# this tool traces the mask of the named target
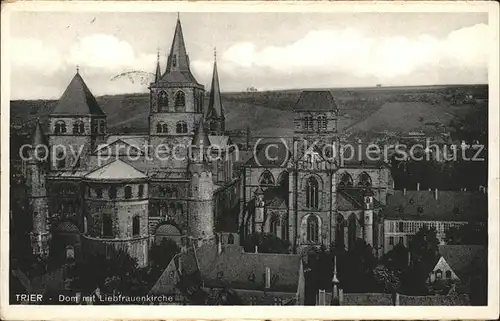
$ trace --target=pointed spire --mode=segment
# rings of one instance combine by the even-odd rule
[[[175,30],[170,52],[168,58],[167,69],[167,73],[174,71],[190,72],[189,59],[186,48],[180,18],[178,17]]]
[[[192,141],[192,146],[201,147],[202,145],[205,149],[206,148],[210,147],[210,141],[206,130],[205,127],[203,119],[200,119],[200,120],[196,129],[195,134]]]
[[[39,119],[37,119],[36,125],[32,137],[32,145],[35,147],[39,145],[43,145],[47,146],[47,143],[46,138],[43,132],[43,130],[41,126],[41,123]]]
[[[224,110],[222,105],[222,101],[220,91],[219,79],[218,75],[216,55],[216,50],[214,47],[214,62],[212,80],[210,94],[209,104],[207,114],[207,118],[219,118],[224,119]]]
[[[158,82],[160,80],[161,76],[161,70],[159,56],[160,58],[160,52],[158,47],[157,52],[157,63],[155,75],[155,82]]]

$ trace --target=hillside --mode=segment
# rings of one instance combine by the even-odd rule
[[[340,109],[342,127],[350,127],[350,132],[379,132],[385,130],[395,132],[419,130],[430,124],[447,126],[457,118],[466,118],[472,108],[480,108],[479,105],[456,103],[457,95],[487,96],[487,86],[445,86],[333,89],[331,91]],[[293,132],[293,107],[301,91],[297,90],[280,91],[223,93],[223,102],[226,112],[226,128],[232,131],[246,130],[248,126],[254,136],[287,136]],[[146,132],[148,124],[149,94],[128,94],[96,97],[107,116],[109,133]],[[44,121],[55,105],[56,101],[44,100],[19,101],[11,101],[11,123],[17,133],[28,133],[37,117]],[[208,107],[208,97],[204,103]]]

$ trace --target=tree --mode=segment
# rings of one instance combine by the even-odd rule
[[[392,250],[385,254],[384,259],[386,266],[391,270],[395,270],[401,272],[405,270],[409,263],[408,260],[408,249],[402,243],[398,243]]]
[[[272,234],[268,233],[263,233],[255,232],[248,239],[244,244],[244,248],[246,252],[254,252],[257,245],[258,252],[263,253],[289,254],[290,243],[289,241],[283,240]]]
[[[377,285],[379,291],[386,293],[393,293],[398,291],[401,286],[401,272],[397,270],[391,270],[385,267],[379,266],[374,269],[373,272],[374,279]]]
[[[152,270],[154,274],[158,273],[159,274],[166,268],[176,254],[180,252],[180,249],[176,242],[170,239],[164,238],[160,244],[153,245],[151,249],[149,254],[149,258]]]

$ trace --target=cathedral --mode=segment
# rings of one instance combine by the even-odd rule
[[[147,265],[149,248],[166,238],[176,241],[181,247],[196,246],[213,239],[226,244],[242,244],[253,232],[265,232],[290,242],[292,253],[304,253],[313,248],[336,246],[352,247],[359,238],[371,245],[379,256],[383,251],[383,222],[380,211],[393,186],[390,172],[383,162],[372,161],[360,153],[344,161],[345,152],[335,153],[327,146],[340,147],[339,109],[330,91],[303,91],[294,108],[294,136],[277,143],[258,144],[251,158],[243,163],[239,158],[237,148],[226,134],[224,109],[222,104],[216,60],[214,64],[208,107],[204,105],[205,89],[192,74],[180,20],[178,18],[166,68],[162,69],[158,60],[154,80],[150,85],[149,128],[147,135],[108,135],[106,117],[78,70],[50,115],[47,133],[38,122],[32,138],[32,146],[47,146],[48,155],[38,155],[27,162],[28,192],[33,220],[31,239],[33,253],[61,258],[82,257],[89,252],[124,250],[137,259],[140,266]],[[159,157],[158,150],[176,150],[181,157]],[[32,157],[45,149],[32,148]],[[240,161],[238,171],[232,167]]]
[[[106,116],[78,71],[71,81],[49,117],[48,132],[44,133],[38,122],[32,140],[32,146],[47,146],[48,155],[38,155],[44,148],[32,148],[32,155],[26,165],[33,224],[31,239],[33,253],[55,257],[84,257],[85,253],[99,251],[106,253],[113,250],[125,250],[143,266],[147,264],[149,247],[165,238],[173,239],[181,246],[196,244],[215,237],[214,233],[226,242],[238,243],[237,224],[239,205],[239,181],[233,171],[233,150],[229,137],[225,135],[225,117],[220,95],[217,67],[215,62],[208,108],[204,107],[205,89],[192,74],[180,20],[178,19],[165,71],[157,61],[154,83],[150,83],[149,130],[148,135],[108,135]],[[218,145],[217,157],[211,157],[210,145]],[[175,149],[175,154],[162,155],[159,151]],[[232,220],[228,213],[235,213]]]

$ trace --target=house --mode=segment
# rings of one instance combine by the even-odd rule
[[[149,294],[160,295],[171,295],[176,303],[187,304],[224,304],[217,300],[231,296],[237,299],[230,304],[259,305],[303,305],[305,284],[304,274],[301,256],[294,254],[284,254],[252,253],[244,252],[242,247],[234,244],[222,244],[219,237],[215,242],[207,242],[199,247],[193,247],[175,256],[151,290]]]

